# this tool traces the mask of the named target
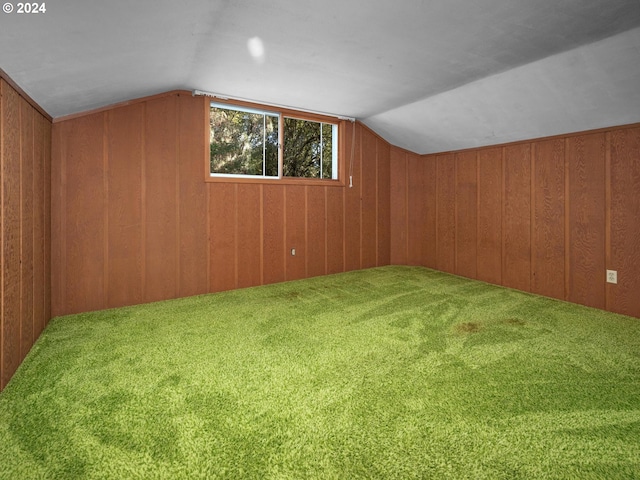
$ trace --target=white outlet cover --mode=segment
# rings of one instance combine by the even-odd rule
[[[617,271],[613,270],[607,270],[607,275],[606,277],[607,283],[617,284]]]

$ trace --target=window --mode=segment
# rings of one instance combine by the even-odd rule
[[[278,112],[217,103],[211,103],[209,116],[210,124],[210,173],[212,177],[262,178],[266,179],[297,178],[329,180],[338,178],[338,124],[291,116]]]
[[[332,172],[337,172],[337,140],[337,125],[292,118],[284,118],[284,130],[283,175],[289,177],[317,178],[322,179],[335,179]]]
[[[270,177],[278,177],[278,140],[279,114],[270,112],[248,109],[242,109],[230,106],[219,106],[212,104],[210,112],[210,174],[241,175],[246,175]]]

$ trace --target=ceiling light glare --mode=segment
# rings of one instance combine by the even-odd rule
[[[247,47],[252,58],[258,63],[263,63],[265,56],[265,50],[263,41],[258,37],[251,37],[247,42]]]

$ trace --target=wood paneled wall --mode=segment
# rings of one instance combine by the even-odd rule
[[[423,265],[467,277],[620,313],[640,317],[640,166],[640,126],[636,125],[499,146],[442,154],[418,156],[395,147],[391,148],[391,179],[392,263]],[[606,284],[606,269],[618,270],[618,284]]]
[[[1,251],[0,314],[0,391],[4,388],[44,328],[51,316],[50,301],[50,171],[51,123],[13,83],[2,74],[0,78],[0,155],[1,159],[0,178],[1,199],[0,218]]]
[[[178,93],[158,97],[54,123],[52,167],[52,257],[53,279],[52,302],[53,314],[57,315],[129,305],[208,292],[207,244],[208,240],[208,192],[202,177],[204,144],[204,116],[202,99]]]
[[[363,125],[347,123],[344,133],[345,162],[350,162],[351,142],[354,137],[353,186],[270,183],[206,182],[203,173],[207,149],[205,132],[207,99],[179,91],[55,122],[53,132],[53,313],[57,315],[107,308],[322,275],[390,263],[390,146]]]

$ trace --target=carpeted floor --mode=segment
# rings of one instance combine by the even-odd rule
[[[417,267],[385,267],[301,281],[53,319],[0,398],[0,479],[146,478],[367,479],[403,478],[535,479],[540,478],[593,479],[640,478],[640,320],[542,298]]]

